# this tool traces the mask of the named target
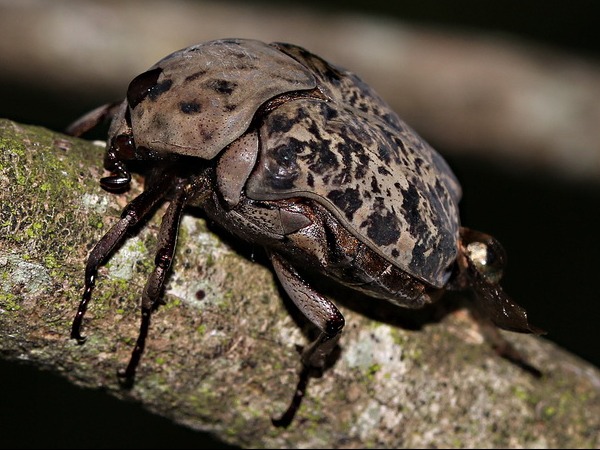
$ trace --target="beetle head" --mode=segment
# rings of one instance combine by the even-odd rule
[[[127,189],[131,180],[130,166],[136,164],[166,160],[170,160],[177,159],[177,155],[161,153],[143,146],[137,145],[135,141],[131,123],[131,108],[127,101],[123,101],[119,109],[113,117],[109,131],[106,151],[104,159],[104,167],[111,172],[110,176],[101,179],[100,183],[103,188],[110,191],[123,191]]]

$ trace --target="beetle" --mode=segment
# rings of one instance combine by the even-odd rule
[[[307,268],[372,297],[383,298],[400,307],[419,308],[437,301],[446,290],[470,290],[476,294],[477,305],[497,327],[523,333],[542,333],[529,323],[525,310],[510,299],[499,285],[505,260],[503,247],[491,236],[461,226],[459,218],[460,184],[444,159],[385,103],[380,96],[354,73],[334,65],[296,45],[244,39],[222,39],[194,45],[168,55],[130,82],[123,102],[101,106],[73,123],[66,132],[79,137],[107,118],[111,119],[103,167],[111,173],[100,180],[101,187],[118,193],[129,186],[132,170],[144,170],[145,191],[126,206],[119,221],[103,236],[90,253],[86,266],[84,292],[72,326],[71,337],[82,343],[81,327],[99,267],[128,234],[162,202],[169,202],[159,233],[154,269],[142,293],[140,331],[129,364],[121,376],[132,382],[145,344],[152,312],[160,305],[162,288],[173,258],[180,220],[186,206],[201,207],[209,218],[245,241],[265,248],[280,283],[295,305],[321,333],[303,352],[300,382],[289,409],[273,424],[287,427],[297,410],[311,372],[322,370],[344,327],[344,318],[332,301],[307,282],[302,270]]]

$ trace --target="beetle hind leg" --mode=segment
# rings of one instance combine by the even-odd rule
[[[294,268],[283,258],[275,253],[271,253],[270,257],[276,273],[284,289],[294,303],[311,322],[320,329],[320,333],[316,340],[308,347],[303,350],[301,358],[303,365],[295,394],[289,407],[280,418],[272,419],[273,424],[278,427],[288,427],[299,407],[305,392],[309,378],[315,371],[320,374],[324,368],[328,357],[336,346],[345,323],[344,317],[334,304],[316,291],[305,282]]]
[[[490,318],[486,312],[481,309],[480,305],[475,304],[469,310],[470,314],[477,323],[482,334],[487,342],[498,355],[515,365],[536,378],[540,378],[544,375],[539,369],[532,365],[524,355],[500,333],[500,329]]]
[[[139,334],[126,370],[119,371],[118,375],[122,378],[124,386],[132,386],[136,370],[145,347],[145,343],[150,324],[151,315],[163,301],[161,295],[167,275],[171,266],[176,246],[178,232],[181,216],[187,200],[188,189],[184,186],[180,186],[174,198],[170,203],[167,210],[162,219],[155,259],[155,267],[146,284],[143,293],[141,307],[141,320]]]

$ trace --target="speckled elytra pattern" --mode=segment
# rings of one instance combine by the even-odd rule
[[[247,196],[258,199],[279,199],[297,195],[311,197],[324,204],[352,233],[378,253],[412,275],[437,287],[444,286],[450,274],[448,269],[456,258],[459,225],[457,204],[460,198],[460,186],[445,161],[389,108],[387,104],[366,84],[353,74],[331,65],[301,48],[287,44],[275,44],[311,70],[317,80],[317,87],[328,99],[300,99],[283,104],[267,117],[260,131],[261,145],[259,165],[247,184]]]
[[[131,82],[126,101],[136,146],[161,154],[171,153],[213,160],[225,148],[244,138],[248,144],[235,145],[247,154],[242,164],[227,166],[217,174],[236,181],[219,182],[229,190],[223,194],[233,205],[241,196],[232,191],[238,190],[254,200],[275,200],[293,197],[308,197],[324,205],[352,234],[394,265],[430,285],[442,288],[449,279],[452,265],[456,258],[458,243],[460,186],[444,160],[390,109],[374,90],[352,73],[332,65],[300,47],[281,43],[267,44],[252,40],[229,39],[209,42],[184,49],[167,56]],[[228,161],[237,158],[229,152]],[[258,128],[258,140],[252,135]]]
[[[394,133],[382,122],[368,122],[366,118],[336,104],[311,100],[299,100],[285,104],[267,118],[261,130],[261,150],[259,164],[247,184],[247,196],[257,199],[278,199],[300,196],[310,197],[324,204],[350,231],[376,251],[409,273],[437,286],[442,286],[446,280],[447,269],[456,257],[458,229],[456,197],[451,187],[439,173],[445,167],[429,147],[421,141],[408,129]]]

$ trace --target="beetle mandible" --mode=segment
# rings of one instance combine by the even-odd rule
[[[307,283],[298,269],[309,268],[351,288],[407,308],[420,308],[437,300],[445,290],[472,290],[491,321],[501,328],[521,332],[541,332],[529,324],[525,310],[512,301],[499,286],[505,258],[501,245],[491,237],[459,225],[460,184],[443,158],[394,113],[372,88],[351,72],[335,66],[299,46],[242,39],[222,39],[198,44],[170,54],[130,82],[125,101],[97,108],[72,124],[66,132],[80,136],[106,118],[112,118],[103,166],[112,174],[99,181],[105,189],[118,192],[127,188],[131,179],[130,167],[145,167],[145,191],[126,206],[120,219],[93,248],[86,265],[84,293],[73,323],[71,337],[83,343],[80,327],[91,296],[98,267],[126,237],[127,232],[147,217],[159,203],[169,202],[159,233],[156,265],[143,291],[140,333],[130,361],[122,376],[132,381],[145,344],[152,311],[159,305],[163,284],[172,262],[180,219],[187,205],[202,207],[208,217],[243,240],[265,247],[277,276],[290,299],[321,332],[315,341],[301,353],[302,367],[298,389],[287,412],[273,423],[287,427],[296,413],[311,370],[322,370],[344,327],[344,318],[333,302]]]

